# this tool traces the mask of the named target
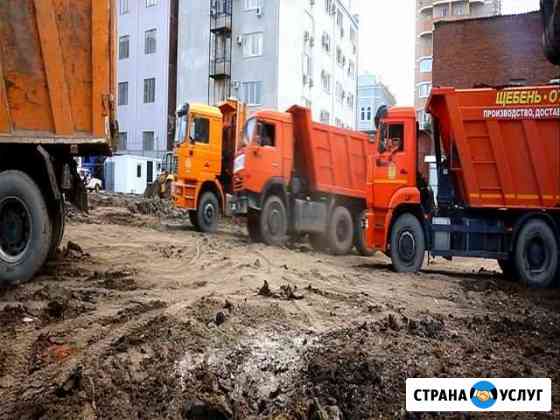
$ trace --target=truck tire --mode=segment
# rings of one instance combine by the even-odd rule
[[[332,255],[346,255],[350,252],[354,243],[354,224],[351,214],[347,208],[342,206],[340,206],[335,208],[330,219],[329,225],[327,229],[327,245]]]
[[[423,228],[417,218],[408,212],[398,217],[392,228],[390,238],[390,255],[395,271],[402,273],[412,273],[420,271],[423,264],[425,253],[425,240]]]
[[[219,203],[217,198],[213,192],[205,192],[200,199],[196,214],[198,230],[205,233],[213,233],[217,230],[219,219]]]
[[[288,223],[286,208],[282,199],[275,195],[271,195],[266,201],[260,214],[260,234],[264,243],[274,246],[282,246],[286,243]]]
[[[355,233],[355,245],[356,249],[361,256],[370,257],[375,254],[375,250],[371,248],[368,248],[365,233],[362,228],[362,222],[365,218],[368,210],[363,210],[358,216],[355,221],[355,227],[354,225]]]
[[[506,259],[501,259],[497,260],[498,264],[501,269],[505,279],[514,282],[519,279],[519,275],[516,268],[515,263],[513,258]]]
[[[57,203],[53,207],[50,212],[51,223],[52,229],[52,234],[51,243],[48,256],[49,259],[56,257],[59,247],[62,242],[63,237],[65,228],[65,208],[64,201],[62,200]]]
[[[247,227],[249,236],[252,242],[259,243],[263,242],[260,229],[260,213],[254,210],[250,209],[247,218]]]
[[[13,286],[30,280],[45,263],[51,246],[52,229],[47,206],[44,197],[35,182],[25,173],[15,170],[11,170],[0,173],[0,287]]]
[[[553,231],[544,221],[534,219],[527,222],[520,230],[515,247],[515,264],[520,278],[528,287],[535,288],[545,288],[552,287],[555,282],[558,270],[558,244]]]

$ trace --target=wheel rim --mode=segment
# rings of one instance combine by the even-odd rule
[[[527,243],[524,250],[525,264],[530,273],[534,275],[537,275],[545,272],[549,264],[550,257],[544,242],[540,236],[533,236]]]
[[[339,220],[336,226],[336,235],[338,242],[342,242],[346,240],[348,237],[348,233],[350,229],[350,227],[347,221],[343,219]]]
[[[7,262],[16,262],[25,254],[29,247],[32,230],[31,215],[27,206],[23,201],[16,197],[6,197],[0,203],[0,226],[2,227],[0,233],[0,257]]]
[[[267,226],[269,231],[272,236],[277,236],[281,234],[283,229],[283,212],[279,204],[275,203],[272,207],[267,218]]]
[[[398,251],[399,255],[404,262],[410,263],[414,261],[416,254],[416,241],[414,235],[409,231],[405,231],[400,234],[398,244]]]
[[[214,221],[216,215],[216,211],[212,203],[207,203],[204,207],[203,212],[203,216],[204,222],[208,225],[212,225]]]

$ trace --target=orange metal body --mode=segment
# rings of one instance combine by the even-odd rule
[[[299,106],[294,106],[284,113],[268,111],[257,112],[254,116],[260,122],[275,126],[276,140],[274,147],[252,143],[245,148],[245,169],[236,174],[236,191],[243,190],[261,194],[272,179],[281,179],[287,186],[294,172],[309,181],[309,189],[313,192],[365,199],[366,189],[367,155],[373,153],[374,148],[366,134],[313,122],[310,110]]]
[[[175,155],[177,159],[177,175],[173,189],[174,202],[178,207],[190,210],[197,210],[202,193],[209,189],[214,191],[217,195],[223,210],[225,210],[226,194],[232,192],[233,162],[235,155],[238,140],[241,134],[246,117],[246,106],[235,100],[228,100],[216,107],[211,107],[199,104],[194,104],[190,106],[191,117],[204,117],[209,119],[209,140],[208,144],[190,143],[188,139],[181,139],[183,143],[176,148]]]
[[[111,126],[115,118],[113,100],[115,91],[114,0],[4,0],[0,9],[0,143],[45,144],[76,144],[91,152],[110,153]]]
[[[451,177],[456,196],[465,208],[494,213],[506,210],[519,211],[541,211],[560,212],[560,86],[546,86],[504,89],[506,90],[483,89],[457,90],[453,88],[433,88],[427,108],[439,125],[443,156],[448,160]],[[384,120],[385,124],[404,123],[404,149],[396,152],[389,150],[370,157],[368,169],[368,217],[367,242],[369,246],[382,251],[386,251],[394,213],[404,206],[420,209],[420,191],[418,187],[417,125],[414,109],[392,108]]]

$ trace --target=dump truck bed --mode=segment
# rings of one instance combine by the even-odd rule
[[[294,153],[296,172],[302,174],[309,182],[312,191],[365,199],[366,192],[367,156],[373,154],[374,150],[367,134],[351,130],[338,128],[318,123],[312,121],[311,110],[294,105],[288,112],[292,114],[294,123],[295,149]]]
[[[434,88],[426,107],[440,127],[442,150],[447,159],[458,195],[469,208],[521,208],[525,209],[542,208],[551,209],[560,207],[560,86],[509,88],[504,90],[486,89],[458,90],[451,88]]]
[[[114,77],[115,56],[114,45],[114,0],[3,0],[0,10],[0,143],[63,144],[74,144],[86,149],[100,153],[110,151],[110,130],[114,115],[113,99],[115,82]]]

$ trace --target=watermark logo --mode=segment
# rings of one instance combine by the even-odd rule
[[[518,412],[546,412],[551,411],[552,400],[551,391],[551,380],[547,378],[496,378],[492,379],[468,378],[416,378],[406,380],[406,409],[411,412]]]
[[[477,407],[481,409],[488,409],[493,406],[496,402],[498,398],[498,390],[491,382],[487,381],[481,381],[473,385],[470,391],[470,398],[472,403]]]

